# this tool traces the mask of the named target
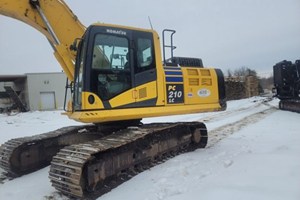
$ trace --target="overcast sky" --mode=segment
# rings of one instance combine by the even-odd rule
[[[150,28],[148,16],[150,16],[153,27],[160,35],[164,28],[174,29],[177,31],[174,37],[176,47],[175,56],[197,57],[202,58],[204,65],[222,69],[226,73],[228,69],[234,69],[245,66],[255,70],[262,76],[272,75],[272,66],[279,61],[300,59],[300,0],[183,0],[105,0],[88,0],[84,1],[66,0],[69,6],[85,26],[95,22],[100,22],[125,25],[146,28]],[[17,74],[39,72],[52,72],[61,71],[60,65],[56,61],[51,47],[43,35],[29,26],[15,20],[0,15],[0,74]]]

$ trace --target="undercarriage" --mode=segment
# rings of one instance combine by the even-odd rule
[[[157,123],[135,126],[108,126],[100,128],[96,125],[84,126],[75,126],[62,128],[51,132],[35,136],[13,139],[6,142],[0,148],[0,166],[7,171],[9,176],[15,177],[32,172],[50,164],[51,161],[49,176],[52,184],[57,190],[66,195],[77,198],[96,197],[101,195],[142,171],[162,162],[167,159],[183,152],[190,151],[200,148],[204,148],[207,143],[207,131],[205,125],[200,122],[185,122],[183,123]]]

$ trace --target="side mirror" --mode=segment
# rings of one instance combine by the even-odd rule
[[[75,51],[79,50],[78,49],[78,45],[80,40],[81,42],[81,38],[76,38],[72,44],[71,46],[70,44],[70,50]]]

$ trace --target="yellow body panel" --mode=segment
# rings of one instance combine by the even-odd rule
[[[82,107],[84,107],[86,109],[91,110],[100,109],[104,109],[103,103],[102,102],[100,98],[95,94],[88,92],[82,92]],[[95,97],[94,98],[94,103],[92,104],[89,103],[88,98],[91,96]]]
[[[185,98],[185,104],[205,104],[219,101],[218,90],[217,77],[216,73],[214,69],[202,68],[183,68],[182,70],[184,78]]]
[[[189,105],[165,106],[164,106],[137,108],[112,109],[108,110],[87,111],[68,113],[69,117],[77,121],[88,123],[98,123],[114,121],[125,120],[136,119],[150,117],[164,116],[173,115],[187,114],[205,112],[213,111],[217,111],[222,109],[218,102],[213,104]]]
[[[141,102],[146,100],[153,99],[157,97],[157,86],[156,81],[152,81],[152,82],[145,84],[142,85],[124,92],[110,100],[109,103],[111,106],[111,108],[117,108],[128,104],[132,104],[136,102]],[[97,95],[90,92],[82,92],[82,99],[83,99],[82,103],[82,107],[85,111],[86,110],[105,109],[101,100]],[[89,96],[93,96],[95,100],[94,103],[90,104],[88,100]]]
[[[156,81],[152,81],[154,82],[147,83],[127,91],[121,94],[109,101],[112,108],[114,108],[122,106],[127,104],[131,104],[137,102],[144,101],[149,99],[156,98],[157,94],[156,89]]]
[[[134,89],[130,89],[132,90],[129,90],[125,92],[124,92],[116,97],[110,100],[109,102],[112,108],[115,108],[121,106],[125,104],[130,104],[134,103],[136,99],[135,96],[136,90]]]
[[[166,85],[165,84],[165,80],[164,71],[162,65],[162,60],[160,44],[159,36],[158,36],[157,32],[153,31],[154,46],[154,50],[156,59],[156,63],[157,69],[156,68],[157,74],[157,100],[156,104],[157,106],[161,105],[165,105],[166,102],[165,101],[166,88],[162,86]]]
[[[136,90],[137,95],[136,102],[141,102],[147,100],[152,99],[157,97],[157,86],[156,81],[152,81],[152,82],[145,84],[142,85],[137,87]]]

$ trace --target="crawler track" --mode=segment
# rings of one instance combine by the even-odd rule
[[[60,150],[58,154],[52,159],[49,175],[53,186],[64,194],[72,197],[81,198],[95,196],[99,196],[128,179],[135,174],[142,171],[171,156],[184,151],[190,151],[199,148],[204,148],[207,143],[207,131],[205,125],[199,122],[188,122],[186,123],[175,123],[149,124],[138,127],[130,128],[125,129],[97,140],[81,144],[68,146]]]
[[[300,113],[300,100],[281,100],[279,103],[279,107],[281,110],[285,110],[289,111],[296,112]]]
[[[0,150],[0,165],[7,173],[8,177],[17,177],[37,170],[45,166],[49,165],[51,161],[53,156],[62,148],[69,145],[84,142],[101,138],[108,130],[102,132],[97,131],[97,126],[90,125],[92,126],[75,126],[65,127],[57,130],[42,134],[29,137],[27,137],[12,139],[1,145]],[[110,131],[116,130],[112,128]]]

